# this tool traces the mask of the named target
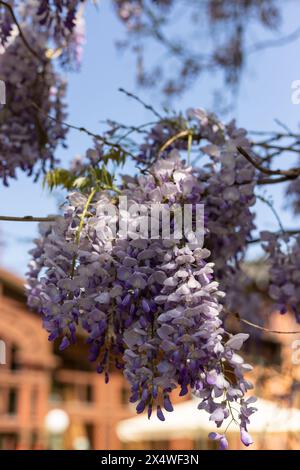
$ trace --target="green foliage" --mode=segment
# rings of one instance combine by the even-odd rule
[[[46,173],[43,183],[43,187],[47,186],[51,192],[54,188],[61,187],[67,190],[76,189],[83,192],[89,192],[91,188],[106,189],[110,189],[115,190],[113,183],[114,176],[110,174],[105,165],[103,164],[100,168],[88,166],[84,170],[81,175],[77,175],[71,171],[61,168],[57,168]]]
[[[124,150],[120,148],[116,147],[112,147],[102,158],[104,163],[106,164],[110,161],[111,161],[118,164],[119,165],[124,165],[125,162],[128,155],[128,153]]]
[[[47,172],[44,177],[43,183],[43,187],[48,186],[51,192],[54,188],[58,187],[62,187],[68,190],[72,189],[74,186],[74,182],[77,179],[75,175],[71,172],[65,169],[59,168],[55,169]]]

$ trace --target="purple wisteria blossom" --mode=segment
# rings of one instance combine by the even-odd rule
[[[182,115],[170,120],[160,122],[150,130],[141,146],[138,158],[141,163],[147,164],[155,160],[163,144],[169,140],[174,134],[174,127],[183,130],[191,129],[194,137],[192,147],[196,155],[196,160],[200,164],[195,166],[199,187],[202,193],[202,201],[205,207],[205,224],[208,231],[206,238],[206,246],[211,252],[210,261],[215,262],[214,273],[215,278],[220,284],[221,290],[229,294],[223,300],[227,310],[240,313],[242,317],[254,320],[254,312],[259,311],[261,300],[258,293],[251,295],[251,302],[240,302],[250,283],[241,267],[253,230],[255,229],[253,207],[256,201],[254,191],[257,178],[256,170],[237,150],[238,145],[251,154],[251,144],[244,129],[238,128],[233,120],[226,125],[219,121],[216,116],[201,109],[189,109],[186,118]],[[162,158],[168,158],[168,153],[173,149],[180,149],[187,152],[187,139],[174,139],[167,149],[160,153]]]
[[[30,24],[33,25],[33,34],[47,33],[58,46],[63,45],[71,37],[76,26],[76,18],[81,6],[84,4],[85,0],[30,0],[25,2],[20,0],[7,0],[6,4],[11,6],[15,16],[22,26]],[[0,44],[5,45],[12,33],[13,29],[14,20],[12,15],[8,8],[4,5],[0,5]]]
[[[250,415],[255,411],[243,397],[252,385],[243,377],[251,368],[237,352],[249,335],[241,334],[233,336],[224,330],[221,317],[223,294],[213,276],[214,264],[207,261],[210,253],[207,248],[189,243],[188,238],[162,237],[155,239],[137,235],[135,228],[142,222],[149,221],[149,210],[141,215],[129,210],[136,202],[148,210],[153,202],[166,204],[174,211],[186,203],[194,205],[201,202],[203,189],[191,167],[183,163],[178,152],[172,149],[167,158],[157,160],[145,175],[135,177],[124,177],[120,189],[122,195],[127,197],[129,208],[125,215],[130,233],[126,238],[112,232],[110,223],[117,215],[106,211],[109,201],[115,200],[108,191],[97,191],[87,209],[87,196],[77,192],[70,194],[63,216],[53,223],[41,227],[42,235],[32,253],[27,285],[29,305],[39,311],[51,339],[60,338],[60,348],[64,349],[76,341],[76,332],[79,327],[87,331],[87,341],[90,345],[90,360],[95,361],[98,373],[104,373],[106,383],[113,367],[122,368],[131,388],[130,402],[135,403],[137,412],[147,411],[149,418],[154,411],[160,420],[165,420],[167,412],[172,412],[171,392],[177,388],[182,396],[192,391],[199,399],[199,409],[205,410],[218,427],[233,420],[240,423],[242,440],[250,444],[250,438],[245,438]],[[221,449],[226,447],[226,436],[219,438]],[[233,417],[231,403],[240,408]]]
[[[273,308],[277,309],[283,314],[290,310],[294,313],[297,322],[300,323],[300,248],[300,241],[299,236],[291,237],[283,233],[276,234],[266,231],[261,232],[262,245],[268,256],[269,274],[269,284],[268,288],[270,297],[274,302]]]
[[[3,46],[7,43],[8,39],[11,35],[13,30],[13,19],[10,13],[7,8],[2,5],[0,7],[0,44]],[[15,2],[12,0],[6,3],[8,3],[13,7]]]
[[[254,192],[256,177],[255,168],[238,152],[237,147],[239,146],[251,153],[251,145],[245,130],[237,128],[234,120],[227,125],[222,124],[213,114],[209,114],[201,110],[190,110],[188,113],[191,118],[196,119],[199,123],[199,131],[202,138],[200,142],[200,149],[201,153],[209,156],[209,161],[205,168],[199,170],[199,178],[205,182],[206,189],[205,202],[207,221],[207,227],[209,231],[208,245],[211,250],[213,259],[215,263],[215,273],[223,288],[222,282],[226,282],[228,266],[242,259],[254,228],[254,214],[250,211],[256,200]]]
[[[36,11],[36,15],[41,25],[45,25],[53,28],[54,36],[65,35],[73,31],[76,23],[76,14],[80,5],[86,0],[55,0],[55,2],[51,0],[38,0],[38,7]]]
[[[50,62],[42,64],[25,46],[20,36],[16,36],[0,54],[0,79],[4,81],[6,86],[6,105],[1,109],[0,128],[0,177],[7,186],[10,179],[16,177],[16,171],[20,169],[30,175],[34,172],[36,176],[47,168],[53,166],[55,162],[54,152],[59,143],[64,143],[67,128],[58,123],[65,118],[64,100],[65,92],[65,84],[56,73]],[[46,38],[40,35],[38,40],[26,29],[27,38],[31,38],[31,43],[42,59],[44,57]],[[48,119],[50,114],[54,119]]]

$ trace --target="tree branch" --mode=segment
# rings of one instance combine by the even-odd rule
[[[256,182],[257,185],[265,185],[281,183],[289,181],[297,178],[298,175],[294,176],[284,176],[277,178],[265,178],[261,179]]]
[[[285,45],[296,40],[300,37],[300,27],[297,27],[294,31],[285,36],[283,36],[279,38],[259,42],[255,44],[250,48],[246,51],[250,54],[267,48],[286,46]]]
[[[237,145],[237,149],[241,155],[242,155],[258,170],[262,173],[269,175],[282,175],[291,178],[295,178],[300,175],[300,168],[293,168],[289,170],[272,170],[268,168],[266,168],[260,165],[260,163],[256,162],[242,147],[238,146]]]
[[[9,216],[1,216],[0,214],[0,221],[4,221],[23,222],[52,222],[56,220],[57,218],[57,216],[40,217],[28,216],[19,217]]]

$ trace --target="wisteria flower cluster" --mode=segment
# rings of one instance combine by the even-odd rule
[[[253,386],[243,377],[251,368],[237,352],[249,335],[243,334],[231,335],[224,330],[220,316],[222,305],[219,300],[224,296],[213,277],[213,263],[206,261],[211,253],[205,248],[189,243],[190,236],[179,239],[162,237],[155,239],[136,235],[135,228],[150,215],[131,213],[130,209],[122,214],[128,224],[130,236],[123,238],[111,230],[110,223],[116,216],[105,211],[109,202],[118,200],[110,191],[99,191],[95,189],[89,196],[76,192],[70,194],[62,217],[55,222],[41,226],[41,236],[32,252],[27,288],[29,305],[39,311],[51,339],[61,338],[60,350],[76,341],[76,331],[81,326],[87,333],[87,341],[90,345],[90,360],[97,361],[97,371],[104,374],[107,383],[112,366],[122,369],[131,387],[131,402],[136,403],[137,413],[147,410],[149,419],[154,409],[160,420],[165,420],[165,413],[173,410],[171,391],[179,387],[181,396],[193,390],[200,400],[199,408],[207,412],[219,428],[226,419],[240,423],[241,438],[246,446],[253,442],[247,430],[250,415],[256,410],[251,405],[252,399],[245,400],[245,394]],[[147,173],[136,178],[124,177],[120,190],[129,202],[129,207],[136,202],[147,211],[153,203],[165,203],[174,210],[186,203],[194,205],[202,200],[202,188],[192,170],[182,162],[177,151],[172,149],[167,159],[159,159],[150,167]],[[212,437],[219,440],[222,448],[226,447],[226,436]],[[232,403],[239,406],[238,416],[233,416]]]
[[[8,39],[11,35],[13,30],[13,19],[11,14],[8,9],[4,6],[0,4],[0,43],[3,47],[5,45]],[[13,0],[9,2],[8,2],[11,6],[12,7],[14,6],[14,2]]]
[[[256,202],[255,194],[256,172],[254,167],[239,153],[237,148],[241,147],[251,154],[251,144],[244,129],[237,128],[234,120],[225,126],[213,114],[209,114],[201,110],[189,110],[188,115],[199,122],[199,130],[201,137],[200,143],[200,152],[210,157],[210,161],[199,170],[199,177],[205,186],[205,194],[204,198],[207,227],[209,231],[208,244],[215,267],[215,275],[220,284],[222,290],[231,294],[223,300],[229,311],[238,311],[244,316],[252,315],[253,309],[250,303],[241,305],[242,286],[247,284],[245,276],[241,269],[240,265],[244,258],[248,244],[252,237],[252,233],[255,228],[254,219],[255,215],[250,209]],[[258,298],[257,296],[254,301],[257,305]],[[205,145],[201,145],[204,140]]]
[[[254,228],[254,214],[250,211],[256,200],[254,192],[256,177],[254,167],[238,152],[237,147],[241,147],[251,153],[251,145],[246,135],[246,130],[236,128],[235,121],[223,127],[224,137],[220,143],[220,136],[212,130],[216,123],[211,123],[209,130],[207,126],[201,126],[201,130],[207,131],[209,144],[200,150],[210,155],[212,162],[209,167],[210,173],[207,183],[207,190],[208,194],[206,198],[207,216],[207,223],[211,236],[212,251],[222,264],[219,266],[221,276],[226,261],[231,260],[238,255],[242,256],[251,237],[251,233]],[[207,118],[200,115],[200,123]]]
[[[242,292],[246,290],[248,282],[245,274],[241,269],[241,263],[244,258],[248,244],[252,237],[252,233],[255,228],[254,219],[255,215],[251,209],[256,202],[255,187],[257,176],[255,168],[237,151],[239,146],[251,154],[251,143],[245,130],[237,127],[234,121],[226,125],[219,121],[216,116],[201,109],[189,109],[187,113],[187,119],[181,116],[158,123],[147,134],[143,143],[140,147],[138,161],[147,164],[155,160],[156,156],[165,143],[174,136],[174,130],[184,131],[191,128],[192,136],[192,147],[199,155],[198,159],[200,163],[204,160],[204,164],[197,165],[197,178],[202,191],[202,200],[205,206],[205,222],[208,229],[207,246],[211,252],[211,260],[215,263],[214,274],[219,283],[222,290],[231,294],[223,299],[226,307],[229,311],[238,311],[244,316],[249,318],[253,313],[252,305],[259,306],[259,296],[253,296],[253,303],[246,303],[240,301]],[[187,139],[173,140],[161,154],[162,158],[172,149],[179,148],[187,151]]]
[[[51,63],[42,62],[29,51],[20,37],[16,36],[7,48],[0,55],[0,79],[4,81],[6,86],[6,105],[1,109],[0,122],[0,177],[7,186],[10,178],[16,178],[16,171],[20,169],[31,175],[36,167],[36,175],[55,163],[54,151],[60,143],[63,143],[66,135],[66,128],[59,122],[65,118],[64,102],[65,90],[65,84],[56,73]],[[31,43],[42,59],[45,52],[45,39],[41,35],[38,40],[26,30],[27,37],[31,39]]]
[[[7,5],[11,7],[15,16],[22,24],[28,20],[27,14],[30,13],[30,21],[34,26],[34,33],[46,32],[58,46],[71,36],[76,25],[76,17],[80,7],[86,0],[31,0],[24,2],[17,0],[6,0],[6,5],[0,4],[0,37],[1,43],[4,47],[13,31],[14,19]]]
[[[268,256],[269,274],[269,296],[274,300],[275,308],[283,314],[289,310],[293,312],[298,323],[300,323],[300,298],[299,294],[300,288],[300,241],[299,236],[291,237],[287,234],[275,234],[264,230],[261,234],[262,245]]]
[[[79,7],[85,0],[57,0],[54,2],[50,0],[39,0],[38,8],[36,14],[41,24],[46,25],[53,28],[54,33],[54,37],[72,32],[75,26],[76,15]]]

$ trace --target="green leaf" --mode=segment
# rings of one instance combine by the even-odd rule
[[[65,169],[60,168],[56,168],[56,169],[50,171],[46,173],[46,174],[43,181],[43,187],[48,186],[51,192],[55,187],[59,187],[60,186],[68,190],[72,189],[74,184],[75,179],[76,181],[76,176],[69,171]]]

